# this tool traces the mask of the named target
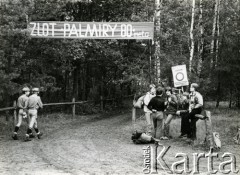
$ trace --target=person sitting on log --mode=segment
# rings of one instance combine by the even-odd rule
[[[176,114],[178,105],[178,101],[176,95],[172,92],[176,89],[172,89],[171,87],[167,87],[166,90],[167,99],[165,103],[166,107],[166,111],[165,112],[167,116],[164,122],[164,136],[159,139],[165,140],[168,140],[169,138],[169,125],[174,115]]]
[[[189,94],[188,92],[184,92],[182,95],[182,100],[180,105],[179,103],[178,112],[177,110],[176,114],[181,116],[181,136],[180,134],[179,138],[187,137],[187,135],[190,131],[188,118],[189,108]]]
[[[199,118],[194,115],[199,114],[201,114],[203,106],[203,99],[202,95],[198,92],[197,93],[197,88],[199,87],[197,83],[192,83],[190,87],[190,94],[189,98],[190,98],[189,110],[189,114],[187,116],[189,122],[190,119],[190,123],[186,123],[186,126],[189,125],[188,127],[189,131],[188,134],[188,138],[192,138],[190,139],[195,140],[196,138],[196,123]]]

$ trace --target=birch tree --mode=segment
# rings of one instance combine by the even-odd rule
[[[215,58],[214,53],[215,39],[216,33],[216,29],[218,17],[218,8],[219,0],[215,0],[215,5],[214,12],[213,23],[212,34],[211,49],[210,51],[211,55],[211,62],[210,60],[211,67],[213,66],[214,62],[214,56]]]
[[[192,0],[192,15],[191,20],[190,35],[190,42],[191,40],[190,52],[189,67],[189,73],[191,73],[192,67],[192,62],[194,54],[194,41],[193,32],[194,24],[195,8],[195,0]]]
[[[216,45],[215,61],[215,65],[216,67],[218,63],[218,59],[219,45],[219,41],[220,29],[219,20],[220,6],[221,0],[218,0],[217,13],[217,19],[216,24],[217,30]]]
[[[204,36],[203,20],[203,0],[200,0],[199,9],[200,12],[199,17],[199,24],[200,36],[200,40],[198,46],[198,50],[199,54],[198,61],[197,72],[200,77],[202,67],[203,55],[204,38],[203,34]]]
[[[155,36],[154,40],[155,44],[155,55],[154,53],[155,59],[156,76],[156,79],[157,83],[160,83],[161,79],[160,77],[161,75],[160,65],[161,67],[160,56],[161,51],[160,48],[160,37],[161,23],[160,19],[161,11],[161,7],[162,3],[161,0],[155,0]]]

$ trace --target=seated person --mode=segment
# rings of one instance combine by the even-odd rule
[[[180,138],[186,137],[189,132],[190,132],[189,129],[190,129],[188,116],[189,110],[188,112],[189,108],[189,94],[188,92],[184,92],[181,97],[182,101],[181,99],[181,104],[179,104],[178,111],[177,110],[176,114],[181,116],[181,133]]]
[[[177,111],[178,103],[177,97],[176,97],[175,93],[172,92],[176,89],[170,89],[172,88],[168,87],[167,86],[166,91],[167,98],[165,103],[167,107],[166,106],[166,110],[165,112],[167,116],[164,122],[164,136],[160,139],[166,140],[170,138],[168,138],[169,136],[169,125],[173,117],[173,115],[175,115]]]
[[[190,119],[189,128],[188,137],[194,140],[196,139],[196,123],[199,118],[195,117],[196,114],[201,114],[203,105],[203,99],[202,95],[198,92],[196,91],[198,87],[198,84],[194,83],[192,83],[190,89],[190,93],[191,91],[189,98],[190,98],[189,109],[189,114],[187,116],[189,122]]]

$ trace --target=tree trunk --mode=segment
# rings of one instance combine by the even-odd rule
[[[155,46],[155,52],[154,57],[155,55],[156,73],[156,82],[157,84],[160,83],[161,79],[160,77],[161,73],[160,66],[161,65],[160,58],[160,52],[161,54],[160,45],[160,37],[161,23],[160,18],[162,2],[161,0],[155,0],[155,36],[154,40]]]
[[[218,0],[217,13],[217,19],[216,24],[217,30],[216,45],[215,61],[215,68],[218,64],[218,57],[219,55],[218,56],[219,52],[219,39],[220,31],[219,27],[220,29],[219,22],[219,17],[220,7],[219,9],[221,1],[222,0]]]
[[[220,75],[218,75],[218,82],[217,91],[217,95],[216,108],[220,107],[219,106],[219,105],[221,98],[221,84]]]
[[[211,57],[210,66],[213,67],[214,63],[214,57],[215,59],[214,52],[215,41],[216,29],[217,17],[219,0],[215,0],[214,16],[213,21],[212,37],[211,46],[211,51],[210,49]]]
[[[152,82],[152,43],[150,39],[149,41],[149,45],[148,43],[149,51],[149,81],[151,85]]]
[[[79,100],[77,99],[78,97],[78,72],[79,68],[78,70],[79,66],[78,66],[76,67],[75,68],[73,74],[73,98],[74,96],[75,100]]]
[[[81,90],[82,90],[81,99],[84,100],[86,99],[86,82],[87,80],[86,75],[87,77],[86,71],[87,67],[86,69],[87,65],[83,65],[82,70],[82,74],[81,81],[82,79],[81,87],[82,85]]]
[[[190,39],[191,43],[190,52],[189,67],[189,72],[191,75],[192,66],[192,62],[194,54],[194,43],[193,32],[194,24],[195,8],[195,0],[192,0],[192,15],[191,22],[190,35]]]
[[[66,100],[68,95],[69,79],[69,71],[66,70],[65,73],[65,80],[64,89],[63,96],[64,100]]]
[[[204,36],[203,20],[202,18],[203,14],[203,7],[201,6],[203,6],[202,2],[203,4],[202,0],[200,0],[200,7],[199,22],[200,38],[200,43],[198,45],[199,48],[198,49],[199,53],[198,51],[199,55],[198,59],[197,72],[199,77],[200,77],[202,68],[203,54],[204,42],[204,38],[203,34]]]

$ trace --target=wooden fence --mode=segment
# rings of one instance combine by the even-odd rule
[[[67,102],[51,103],[43,104],[43,106],[50,106],[67,105],[72,105],[72,116],[75,117],[76,111],[76,104],[82,104],[96,102],[98,101],[90,100],[92,101],[75,101],[75,97],[74,99],[73,97],[72,102]],[[13,124],[15,124],[17,119],[17,108],[16,101],[13,102],[13,107],[0,108],[0,112],[5,111],[9,111],[13,110]],[[104,100],[105,102],[108,101],[112,101],[116,100],[114,98],[110,99],[105,99],[101,96],[100,100],[99,99],[98,103],[100,101],[100,105],[101,111],[103,111],[104,105]],[[134,95],[130,95],[129,96],[125,96],[121,99],[132,97]],[[7,120],[9,119],[7,118],[6,118]]]

